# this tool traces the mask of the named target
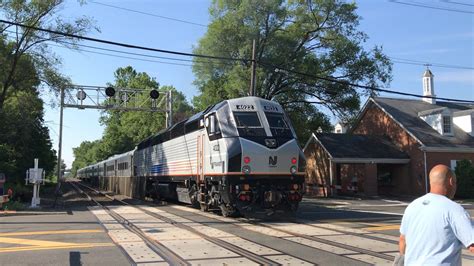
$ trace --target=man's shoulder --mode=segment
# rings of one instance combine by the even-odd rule
[[[435,204],[436,206],[441,207],[443,206],[447,209],[459,210],[459,208],[463,209],[461,205],[455,202],[444,196],[430,193],[428,193],[414,200],[408,205],[407,209],[416,209],[419,207],[431,205]]]

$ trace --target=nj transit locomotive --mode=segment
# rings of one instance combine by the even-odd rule
[[[278,103],[255,97],[246,97],[224,101],[209,107],[205,110],[139,143],[134,150],[120,155],[116,155],[106,160],[79,170],[77,175],[81,178],[94,180],[103,188],[134,197],[145,197],[174,199],[200,207],[203,211],[220,208],[225,217],[240,212],[260,210],[296,210],[302,197],[303,189],[305,160],[304,155],[298,145],[295,133],[288,118]]]

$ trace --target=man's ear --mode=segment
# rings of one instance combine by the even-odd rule
[[[448,181],[450,186],[454,186],[455,184],[455,180],[454,179],[455,177],[451,175],[450,177],[449,175]]]

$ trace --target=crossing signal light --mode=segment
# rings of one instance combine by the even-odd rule
[[[115,89],[112,87],[107,87],[105,91],[106,95],[109,97],[113,97],[115,94]]]
[[[150,97],[153,99],[157,99],[159,96],[159,92],[155,89],[154,89],[150,91]]]

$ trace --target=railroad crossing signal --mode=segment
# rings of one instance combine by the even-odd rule
[[[125,111],[137,111],[160,112],[164,112],[169,113],[169,108],[168,103],[171,99],[171,92],[167,91],[164,97],[160,98],[160,92],[155,89],[150,90],[123,88],[118,88],[110,86],[106,87],[94,86],[75,86],[64,89],[64,97],[62,107],[84,109],[120,110]],[[164,106],[161,108],[157,108],[160,106]]]
[[[166,91],[166,97],[160,97],[160,92],[155,89],[149,90],[124,88],[93,86],[87,86],[75,85],[68,88],[61,88],[60,97],[60,126],[59,135],[58,162],[61,162],[62,148],[62,136],[63,114],[63,108],[94,109],[110,110],[133,111],[164,112],[166,115],[166,127],[171,127],[173,123],[172,120],[172,91]],[[58,167],[58,185],[62,180],[62,173],[60,167]],[[158,108],[164,105],[164,108]]]

